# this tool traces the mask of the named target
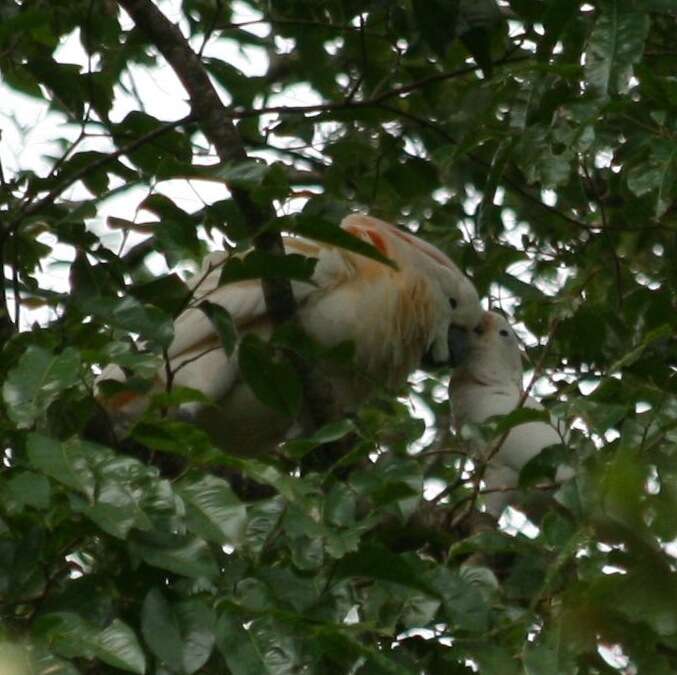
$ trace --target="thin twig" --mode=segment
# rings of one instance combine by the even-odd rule
[[[504,174],[501,182],[528,201],[555,216],[581,229],[592,232],[601,230],[605,227],[601,224],[590,224],[575,218],[559,210],[553,206],[547,204],[531,193],[521,185],[508,177]],[[403,118],[408,119],[425,128],[429,129],[450,143],[455,145],[459,142],[442,127],[426,119],[387,104],[379,103],[379,107]],[[634,227],[615,225],[610,229],[619,231],[623,230],[632,231],[651,229],[670,229],[658,224],[654,225],[643,224],[642,226]],[[468,153],[468,158],[472,161],[489,170],[491,164],[473,153]]]
[[[367,99],[350,100],[346,99],[339,102],[326,102],[317,104],[298,106],[273,106],[241,110],[231,110],[226,113],[231,119],[242,119],[274,113],[293,114],[331,112],[364,107],[377,107],[382,103],[392,98],[403,96],[421,89],[431,84],[463,76],[478,71],[479,67],[475,65],[470,65],[456,70],[443,72],[403,85],[390,89],[382,93]],[[493,63],[493,67],[527,60],[532,57],[523,56],[511,59],[502,59]]]
[[[294,18],[289,19],[281,18],[265,17],[265,18],[249,20],[241,22],[233,22],[225,25],[222,30],[235,29],[266,23],[273,25],[288,25],[311,26],[329,30],[333,30],[343,32],[354,32],[360,30],[360,27],[349,24],[332,24],[310,19]],[[390,41],[390,36],[384,33],[380,33],[373,31],[366,31],[365,34],[370,37],[374,37]]]
[[[623,295],[622,273],[620,260],[615,248],[614,243],[609,233],[609,229],[606,210],[604,202],[600,195],[596,181],[587,168],[584,158],[581,158],[581,166],[586,179],[595,197],[595,201],[599,209],[603,228],[603,235],[608,243],[614,264],[617,291],[618,303],[619,308],[622,309],[623,305]]]
[[[15,232],[12,238],[13,249],[12,272],[12,281],[14,300],[14,325],[16,330],[18,331],[20,326],[21,306],[21,300],[19,287],[18,268],[18,254],[17,233]]]
[[[345,101],[349,102],[353,100],[360,86],[366,77],[368,62],[365,35],[365,29],[364,16],[361,12],[359,16],[360,30],[360,46],[362,61],[362,70],[347,95]]]
[[[205,48],[214,32],[219,18],[223,10],[223,0],[216,0],[214,12],[210,23],[205,32],[202,43],[198,51],[198,56],[202,58]]]
[[[48,192],[46,196],[36,202],[26,202],[15,216],[7,225],[0,234],[0,242],[26,218],[38,212],[53,203],[66,189],[91,172],[95,171],[123,155],[127,154],[167,132],[177,127],[194,121],[194,117],[190,115],[179,120],[167,123],[123,146],[117,150],[83,167],[69,176],[59,185]]]
[[[3,271],[3,278],[0,284],[0,339],[3,343],[7,339],[16,331],[16,327],[13,323],[10,316],[7,299],[6,284]],[[4,270],[5,262],[5,243],[0,240],[0,269]]]

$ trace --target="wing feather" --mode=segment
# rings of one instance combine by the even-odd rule
[[[234,355],[229,358],[221,348],[217,332],[208,317],[195,305],[182,313],[175,322],[175,337],[168,350],[172,368],[176,372],[175,383],[198,389],[214,400],[222,399],[237,380],[237,360]],[[227,253],[220,252],[208,255],[200,270],[192,279],[193,304],[207,300],[224,308],[230,313],[237,331],[252,330],[262,334],[266,334],[273,330],[268,318],[261,282],[257,279],[241,281],[219,286],[219,279],[222,266],[227,259]],[[301,307],[312,294],[319,294],[342,283],[350,275],[350,266],[334,247],[324,246],[303,240],[285,237],[285,250],[289,253],[295,253],[319,258],[311,282],[293,282],[292,287],[296,301]]]

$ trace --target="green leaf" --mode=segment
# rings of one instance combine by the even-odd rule
[[[300,281],[310,281],[318,259],[311,258],[297,254],[288,254],[280,256],[263,251],[254,250],[247,254],[244,258],[236,257],[229,258],[222,267],[219,280],[219,285],[253,279],[286,279]]]
[[[138,333],[147,338],[155,341],[165,347],[169,345],[173,337],[173,328],[171,320],[165,313],[151,306],[142,304],[130,297],[126,297],[115,306],[110,320],[111,324]]]
[[[35,633],[48,640],[56,651],[67,658],[82,657],[89,659],[98,658],[117,669],[144,675],[146,668],[145,656],[134,632],[127,624],[116,618],[105,628],[99,629],[73,612],[55,612],[41,615],[37,622]]]
[[[51,494],[50,484],[47,478],[40,474],[29,471],[23,471],[12,474],[7,483],[7,487],[9,492],[13,497],[20,504],[38,509],[45,509],[49,506]]]
[[[146,669],[145,656],[136,636],[130,627],[118,619],[114,619],[111,624],[97,635],[95,653],[101,660],[119,669],[143,675]]]
[[[303,236],[348,250],[378,261],[396,269],[396,264],[373,246],[334,224],[311,215],[300,214],[290,224],[290,229],[296,233]]]
[[[266,666],[263,655],[254,641],[252,633],[244,628],[243,623],[235,614],[225,610],[220,616],[216,625],[216,643],[232,675],[263,675],[271,672]]]
[[[156,656],[167,664],[175,667],[182,663],[182,638],[178,619],[166,598],[159,589],[154,588],[149,591],[144,600],[141,611],[141,629],[144,640]]]
[[[489,600],[471,580],[463,577],[460,573],[444,568],[438,567],[429,574],[427,581],[435,590],[437,596],[442,598],[447,619],[458,628],[472,632],[481,633],[486,630],[489,617]]]
[[[533,422],[541,422],[550,426],[552,423],[548,410],[540,410],[523,406],[503,415],[496,419],[495,424],[492,428],[494,437],[499,437],[510,430],[520,425]]]
[[[261,160],[252,159],[236,163],[226,163],[219,165],[217,169],[210,172],[222,179],[228,184],[233,186],[246,188],[257,187],[261,185],[270,168],[266,163]]]
[[[237,337],[237,332],[232,318],[229,312],[223,307],[217,304],[204,300],[197,306],[209,319],[220,337],[224,350],[228,356],[232,355],[236,345]]]
[[[231,64],[224,60],[202,56],[203,61],[208,71],[233,97],[235,103],[242,106],[251,107],[256,94],[260,91],[259,85],[256,78],[243,72]]]
[[[65,390],[77,384],[80,379],[80,354],[72,347],[67,347],[58,356],[40,347],[31,345],[20,358],[17,366],[10,371],[3,385],[3,396],[9,416],[19,428],[29,428]]]
[[[91,499],[94,495],[95,485],[95,477],[89,465],[82,445],[77,443],[65,444],[45,436],[32,432],[28,437],[27,450],[31,465],[37,470],[65,485],[81,492]]]
[[[339,577],[360,576],[392,582],[424,592],[433,597],[439,597],[437,590],[423,579],[419,570],[413,568],[408,560],[403,556],[395,555],[381,546],[370,545],[372,546],[362,546],[358,552],[347,556],[341,560],[337,568],[336,573]]]
[[[179,535],[156,532],[147,532],[140,536],[134,536],[129,541],[129,549],[132,554],[142,559],[149,565],[170,571],[180,575],[195,578],[203,577],[210,578],[217,577],[219,570],[211,551],[204,540],[188,535]]]
[[[489,214],[494,208],[494,202],[498,185],[501,178],[509,161],[514,141],[513,139],[507,139],[500,143],[492,159],[491,167],[484,187],[482,200],[478,208],[479,209],[477,219],[481,232],[486,232],[489,221]]]
[[[126,154],[142,171],[169,177],[174,173],[182,170],[189,165],[192,155],[192,149],[188,136],[175,128],[168,128],[148,142],[140,143],[136,148]],[[141,140],[149,134],[156,132],[164,123],[156,118],[144,112],[133,110],[120,123],[115,125],[113,131],[114,139],[121,145]]]
[[[181,220],[163,219],[154,229],[154,238],[157,244],[157,248],[165,255],[168,265],[172,267],[185,260],[200,260],[204,252],[202,245],[197,236],[196,226],[188,219]]]
[[[322,646],[323,650],[330,654],[335,658],[344,658],[348,656],[366,662],[367,668],[365,672],[375,675],[415,675],[418,670],[402,665],[392,658],[388,657],[383,651],[365,644],[349,633],[340,631],[332,627],[319,627],[313,631],[314,637]]]
[[[571,460],[570,454],[564,445],[552,445],[542,449],[539,453],[526,463],[521,469],[519,479],[519,485],[522,489],[546,480],[554,480],[558,468],[561,464],[565,464]]]
[[[191,675],[201,669],[208,660],[215,643],[215,619],[213,613],[200,600],[192,599],[180,603],[175,607],[183,635],[182,644],[182,658],[183,672],[187,675]]]
[[[246,522],[246,508],[236,496],[228,483],[217,477],[208,475],[196,480],[185,478],[176,487],[177,492],[185,501],[187,508],[187,519],[190,530],[203,537],[220,545],[228,544],[237,546],[243,539]]]
[[[130,294],[143,303],[154,305],[168,314],[176,315],[185,307],[187,300],[190,296],[190,291],[181,278],[176,274],[170,274],[148,282],[135,284],[127,289]]]
[[[189,458],[195,462],[212,456],[212,443],[206,431],[190,423],[175,419],[158,419],[142,420],[134,425],[130,433],[131,437],[149,448]],[[164,396],[160,395],[159,402],[163,401]],[[192,401],[196,398],[191,396]]]
[[[521,675],[521,670],[516,660],[511,653],[509,649],[500,645],[485,644],[478,647],[473,655],[480,667],[480,672],[487,675]]]
[[[302,399],[302,387],[297,374],[291,363],[278,352],[274,353],[269,345],[254,334],[248,334],[242,340],[239,348],[238,361],[241,375],[254,392],[257,398],[268,406],[284,415],[294,416],[299,412]]]
[[[349,418],[326,424],[310,436],[285,442],[283,447],[285,452],[292,457],[296,459],[300,459],[313,449],[321,445],[335,442],[344,438],[350,434],[356,431],[355,423]]]
[[[423,38],[436,54],[443,58],[456,35],[456,24],[459,8],[459,0],[412,0],[412,6],[416,22]]]
[[[79,309],[85,313],[94,315],[100,320],[114,327],[133,333],[137,333],[147,339],[164,347],[170,346],[174,332],[172,318],[159,308],[152,305],[142,303],[130,295],[120,299],[113,299],[94,296],[82,298],[78,303]]]
[[[104,264],[91,265],[84,251],[78,251],[69,271],[69,279],[71,287],[71,301],[78,307],[81,300],[87,298],[96,298],[105,297],[109,299],[113,298],[117,289],[123,286],[122,280],[114,274],[111,267]]]
[[[604,97],[615,94],[623,94],[627,92],[633,71],[632,66],[640,60],[650,23],[648,15],[623,0],[605,0],[601,4],[601,12],[592,31],[586,53],[585,74],[591,90],[599,96]]]
[[[637,161],[630,169],[627,174],[627,184],[632,193],[640,197],[655,192],[656,204],[654,214],[656,218],[661,218],[674,203],[677,192],[675,185],[677,181],[677,144],[661,139],[657,139],[643,145]]]

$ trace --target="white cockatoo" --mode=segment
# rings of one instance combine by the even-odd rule
[[[494,416],[507,414],[517,408],[523,396],[522,380],[523,372],[518,340],[507,320],[498,313],[487,311],[469,336],[465,359],[453,373],[450,383],[450,398],[455,427],[458,431],[466,423],[480,423]],[[553,420],[552,425],[542,421],[525,422],[512,428],[494,455],[488,457],[496,447],[496,441],[488,443],[488,447],[479,447],[474,443],[477,458],[487,463],[483,477],[485,488],[484,501],[489,512],[498,519],[506,505],[518,503],[517,490],[520,470],[545,447],[562,443],[565,438],[563,427]],[[554,479],[558,482],[567,480],[575,474],[567,465],[559,465]],[[526,408],[543,410],[543,405],[528,395],[521,404]]]
[[[308,335],[327,349],[349,340],[355,347],[354,368],[330,375],[338,410],[350,411],[377,386],[399,388],[424,357],[436,364],[448,363],[466,334],[477,325],[482,313],[476,289],[453,262],[437,248],[410,233],[375,218],[354,214],[343,219],[341,228],[373,246],[395,263],[396,269],[371,258],[338,247],[297,237],[284,236],[285,251],[318,259],[310,282],[292,282],[299,323]],[[240,335],[251,332],[267,338],[274,327],[267,313],[260,282],[252,279],[219,286],[220,271],[229,254],[218,251],[207,256],[200,270],[191,280],[193,295],[191,306],[176,319],[174,339],[168,349],[169,364],[174,374],[173,384],[200,390],[214,405],[185,403],[171,414],[190,419],[208,431],[214,443],[227,451],[246,454],[271,448],[284,437],[294,422],[260,402],[239,375],[237,353],[227,356],[211,320],[196,306],[205,299],[228,310]],[[124,390],[107,399],[99,397],[118,429],[128,428],[146,409],[149,397]],[[126,380],[123,371],[113,364],[104,370],[99,379]],[[166,376],[164,367],[157,372],[157,391],[165,388]]]

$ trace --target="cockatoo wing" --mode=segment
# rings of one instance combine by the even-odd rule
[[[261,282],[257,279],[218,285],[222,268],[228,257],[226,253],[221,252],[208,255],[200,270],[191,280],[189,287],[193,293],[191,306],[178,317],[174,325],[175,331],[174,338],[168,349],[168,353],[176,384],[197,389],[213,400],[219,400],[229,391],[237,377],[237,360],[234,355],[229,357],[223,350],[218,333],[208,316],[198,306],[203,300],[226,308],[238,333],[250,330],[267,336],[273,328],[267,313]],[[325,284],[328,276],[327,263],[328,252],[306,242],[285,239],[286,253],[301,253],[318,258],[318,266],[322,265]],[[318,291],[321,277],[315,273],[311,283],[293,282],[293,290],[297,303],[303,304],[310,294]]]
[[[218,333],[208,316],[198,306],[205,300],[225,308],[229,313],[238,332],[250,330],[266,335],[273,329],[267,313],[260,280],[256,279],[220,285],[219,281],[223,266],[228,258],[227,252],[214,252],[205,257],[199,271],[186,283],[192,294],[191,305],[174,322],[174,337],[167,351],[174,384],[196,389],[212,400],[217,401],[225,396],[237,380],[238,372],[236,354],[228,356],[223,349]],[[288,253],[296,253],[319,258],[311,283],[293,282],[293,289],[297,303],[302,305],[310,295],[339,282],[346,274],[346,267],[331,250],[300,239],[285,238],[285,248]],[[104,401],[105,406],[113,416],[137,417],[148,404],[147,397],[133,392],[125,392]],[[119,367],[112,365],[105,369],[98,379],[112,379],[123,381],[127,378]],[[163,386],[166,379],[165,368],[158,372],[158,384]],[[187,404],[182,412],[193,412],[198,406]]]

